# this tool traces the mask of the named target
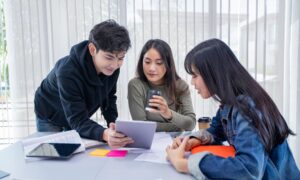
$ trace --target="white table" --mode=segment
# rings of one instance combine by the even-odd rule
[[[140,154],[133,153],[129,153],[123,158],[99,157],[90,156],[89,153],[96,148],[88,149],[84,152],[74,155],[70,160],[37,160],[33,161],[24,159],[23,147],[21,142],[18,142],[5,149],[0,151],[0,169],[10,173],[10,175],[2,180],[9,180],[11,179],[20,180],[18,179],[27,180],[94,180],[98,179],[105,180],[113,180],[117,179],[124,180],[130,179],[131,180],[135,179],[144,180],[176,180],[195,179],[190,175],[182,174],[177,172],[171,165],[137,161],[133,160]],[[108,145],[103,145],[98,148],[106,148]]]

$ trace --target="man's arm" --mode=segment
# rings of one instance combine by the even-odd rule
[[[118,115],[117,107],[116,103],[117,99],[116,93],[117,89],[117,82],[116,82],[118,78],[119,72],[115,72],[117,73],[115,79],[112,80],[115,81],[115,82],[113,87],[109,93],[108,98],[106,98],[103,104],[103,106],[101,106],[101,110],[104,117],[107,123],[107,127],[109,127],[109,124],[113,122],[117,119]]]
[[[76,130],[80,135],[80,136],[100,141],[103,140],[103,133],[105,129],[93,120],[89,119],[87,107],[84,98],[83,94],[80,91],[80,84],[77,83],[73,80],[69,78],[63,77],[57,77],[58,90],[65,116],[71,128]]]

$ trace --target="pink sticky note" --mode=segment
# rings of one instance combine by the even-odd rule
[[[112,150],[105,156],[110,157],[125,157],[127,153],[127,150]]]

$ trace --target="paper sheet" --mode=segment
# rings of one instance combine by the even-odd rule
[[[90,139],[82,138],[81,139],[85,147],[86,148],[90,148],[99,146],[103,145],[107,144],[106,143]]]
[[[134,160],[139,161],[144,161],[157,163],[168,164],[170,163],[166,160],[166,154],[165,150],[167,146],[172,144],[172,139],[170,135],[166,133],[156,133],[154,137],[153,143],[149,152],[149,150],[144,152]]]

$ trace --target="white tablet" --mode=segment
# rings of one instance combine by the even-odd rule
[[[127,136],[132,138],[134,140],[134,144],[128,144],[126,147],[150,149],[153,141],[154,135],[156,128],[156,122],[146,121],[135,121],[137,120],[131,121],[117,120],[116,123],[116,131],[121,133]]]

